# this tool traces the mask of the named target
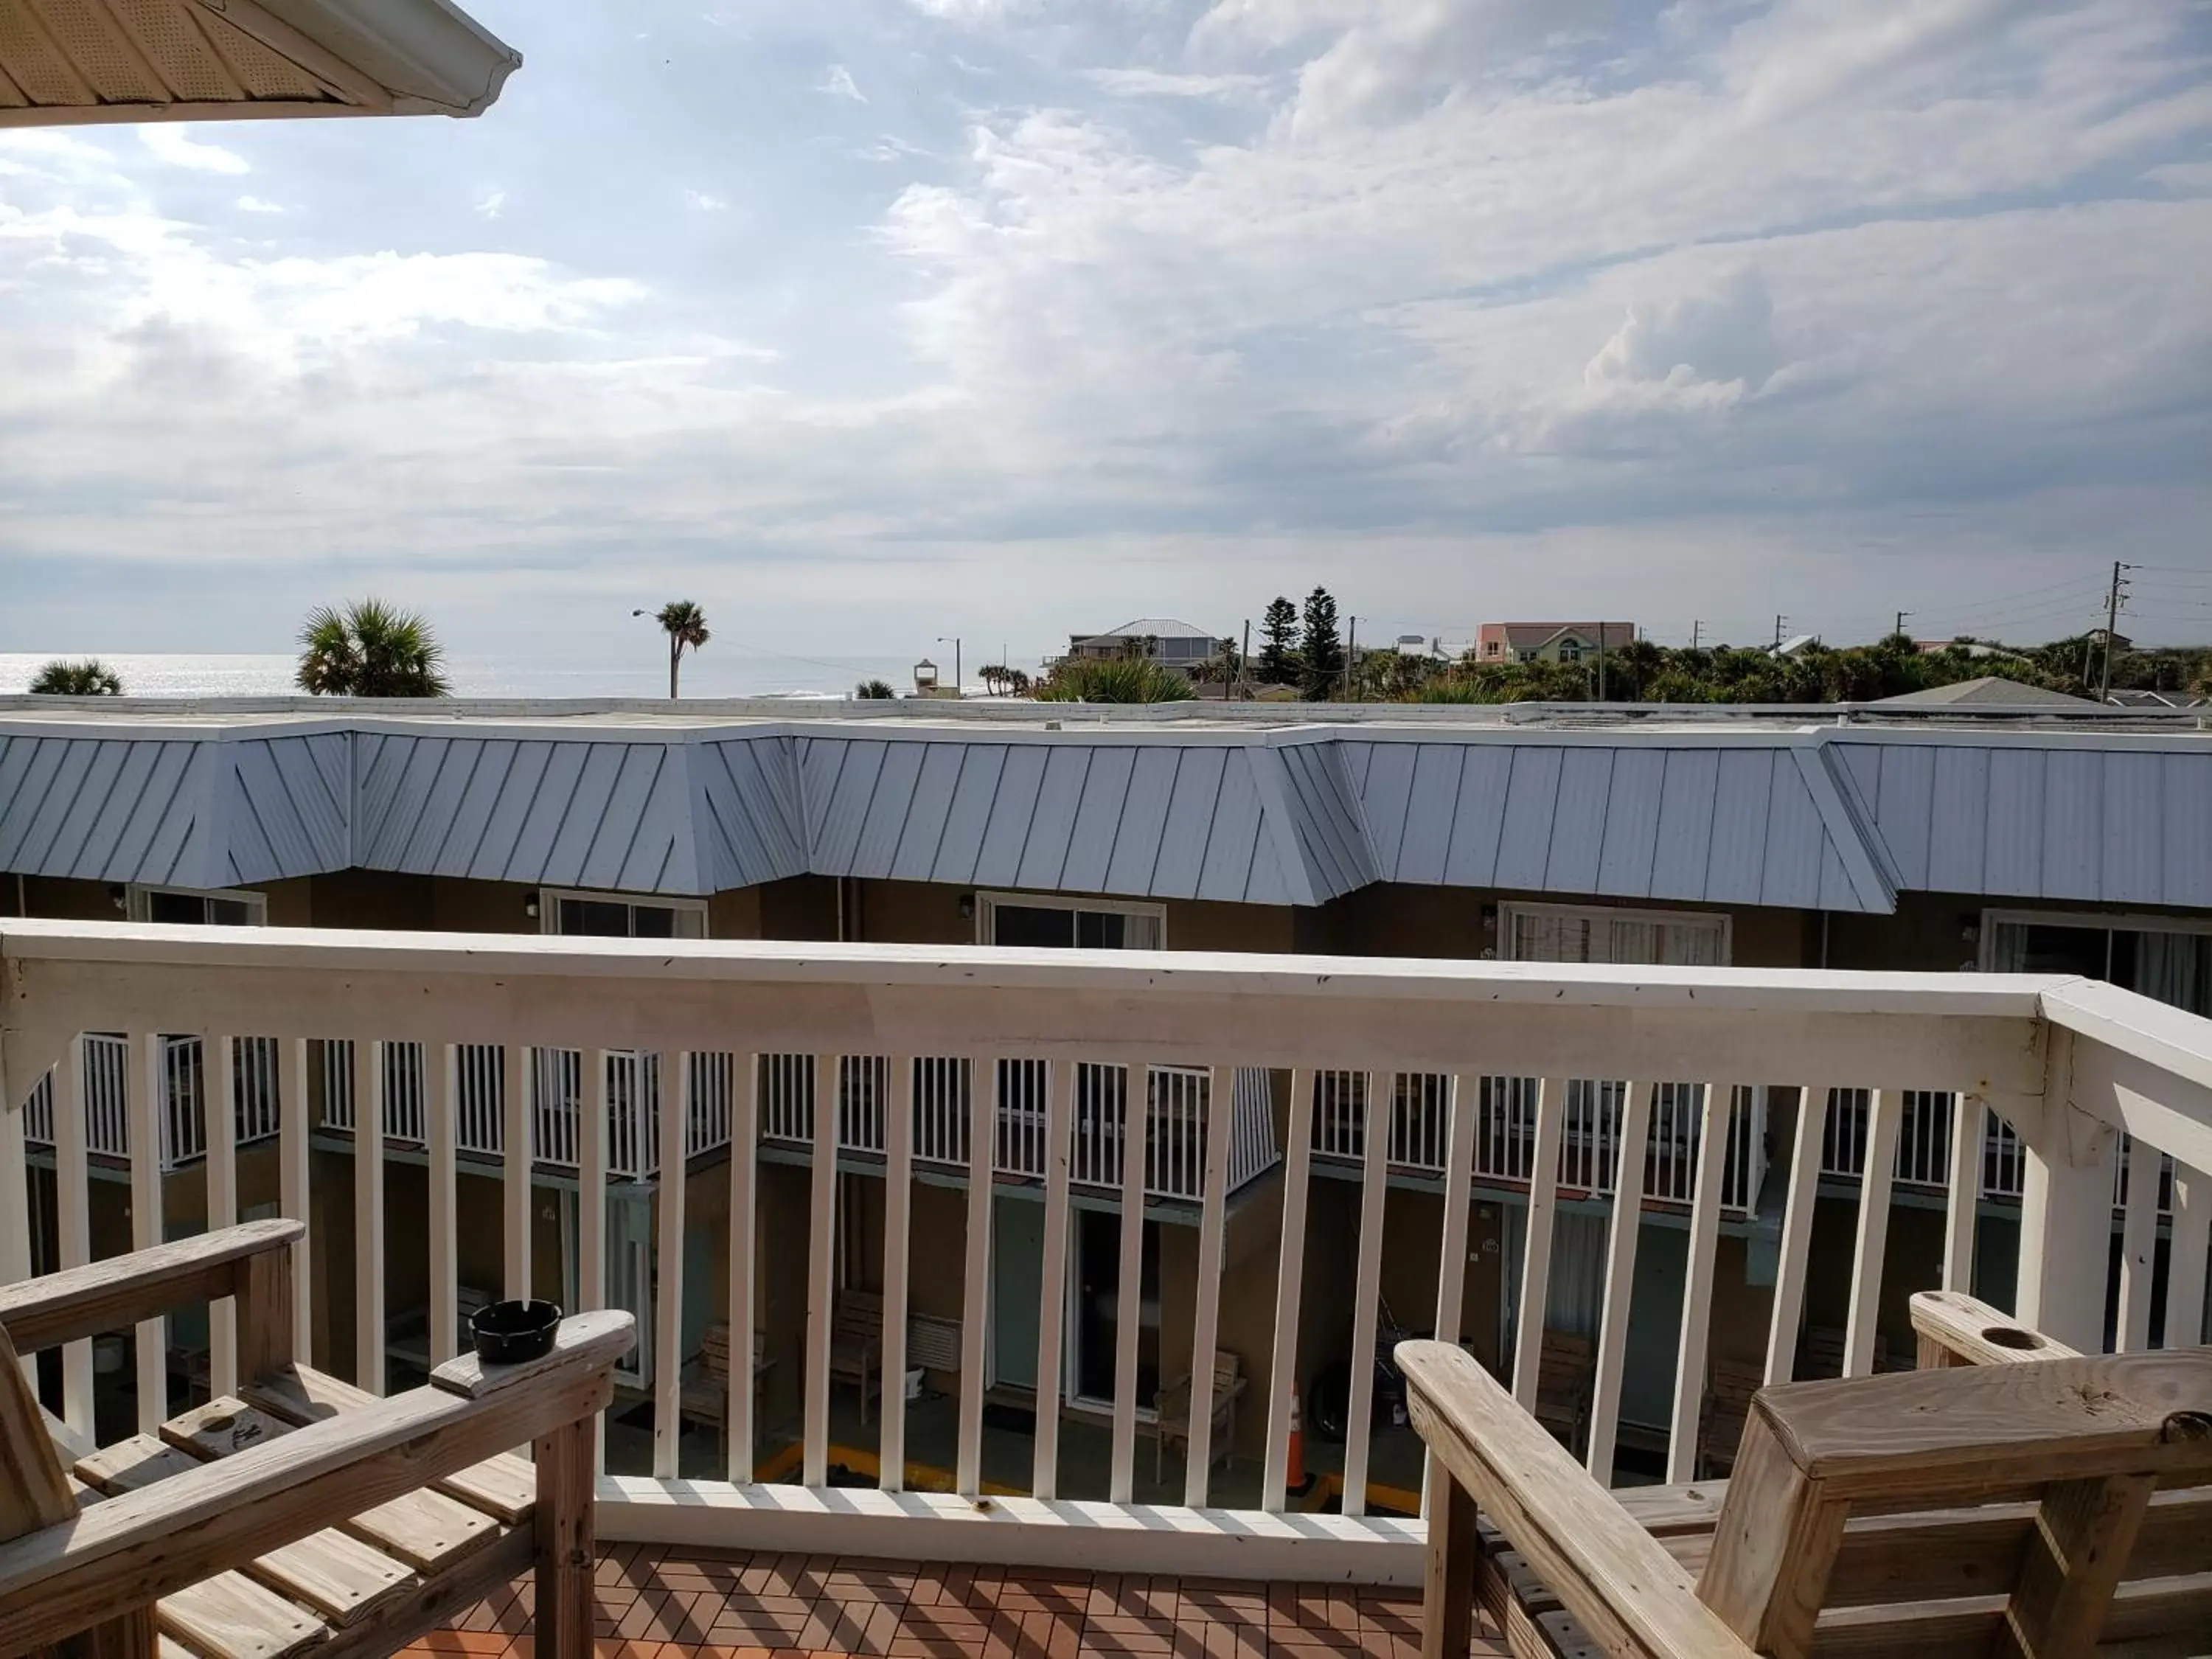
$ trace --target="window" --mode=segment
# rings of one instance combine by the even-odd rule
[[[707,906],[702,900],[643,898],[626,895],[546,890],[541,893],[539,912],[541,932],[564,936],[672,939],[701,939],[706,936]]]
[[[1010,894],[979,896],[976,909],[977,942],[988,945],[1032,947],[1150,950],[1164,948],[1164,909],[1158,905],[1108,901],[1066,901]]]
[[[1504,959],[1534,962],[1610,963],[1626,965],[1724,965],[1730,960],[1730,919],[1721,914],[1574,908],[1537,904],[1510,904],[1498,907],[1499,956]]]
[[[1983,917],[1981,965],[1985,971],[2076,974],[2106,981],[2197,1014],[2212,1015],[2212,924],[2174,916],[2105,916],[2045,913],[1989,911]]]
[[[1578,641],[1570,639],[1561,643],[1558,652],[1559,659],[1563,662],[1572,663],[1580,661],[1583,647]]]
[[[262,893],[240,890],[202,890],[132,884],[127,890],[127,914],[132,921],[194,925],[228,926],[266,926],[266,898]]]

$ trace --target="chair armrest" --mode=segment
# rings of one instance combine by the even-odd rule
[[[0,1323],[20,1353],[28,1353],[131,1325],[179,1308],[237,1294],[245,1285],[246,1264],[254,1257],[289,1247],[306,1235],[303,1224],[293,1219],[273,1218],[250,1222],[0,1287]]]
[[[2004,1364],[2080,1356],[2075,1349],[2024,1325],[1998,1310],[1962,1291],[1942,1291],[1914,1293],[1910,1299],[1910,1316],[1919,1342],[1922,1369],[1942,1365]]]
[[[1407,1380],[1411,1419],[1427,1447],[1605,1651],[1650,1653],[1656,1659],[1753,1659],[1753,1650],[1698,1599],[1689,1574],[1480,1365],[1455,1345],[1420,1340],[1400,1344],[1395,1355]]]
[[[514,1376],[474,1395],[442,1387],[420,1389],[312,1424],[236,1455],[102,1501],[73,1521],[0,1545],[0,1626],[6,1650],[41,1648],[328,1526],[494,1455],[589,1418],[612,1398],[611,1369],[635,1340],[632,1316],[617,1310],[565,1321],[548,1360],[501,1370]]]

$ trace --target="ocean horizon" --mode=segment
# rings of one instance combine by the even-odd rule
[[[159,698],[261,697],[301,694],[294,680],[298,659],[289,653],[160,653],[46,652],[0,653],[0,695],[24,693],[40,668],[50,661],[96,656],[120,676],[127,696]],[[713,646],[683,662],[680,686],[684,698],[788,697],[811,699],[849,696],[862,679],[880,678],[902,693],[912,688],[914,659],[877,656],[810,659],[739,651],[716,653]],[[665,662],[580,664],[527,656],[479,656],[455,653],[444,665],[455,696],[468,698],[665,698]]]

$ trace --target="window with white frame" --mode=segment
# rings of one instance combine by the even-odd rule
[[[1150,950],[1164,948],[1164,908],[1160,904],[1000,893],[978,895],[975,909],[977,943],[1008,946]]]
[[[1505,904],[1498,911],[1498,955],[1504,959],[1534,962],[1610,963],[1626,965],[1726,965],[1731,958],[1730,920],[1725,914],[1569,907],[1542,904]]]
[[[127,889],[126,903],[128,917],[134,921],[191,925],[266,926],[267,902],[264,894],[244,890],[210,890],[134,884]]]
[[[635,896],[629,894],[547,889],[541,891],[539,905],[540,928],[543,933],[566,936],[702,939],[707,935],[707,904],[703,900]]]

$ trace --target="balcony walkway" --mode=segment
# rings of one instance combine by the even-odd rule
[[[1419,1650],[1419,1590],[1176,1578],[615,1544],[605,1547],[598,1568],[599,1659],[754,1659],[769,1650],[909,1659],[1416,1659]],[[532,1583],[526,1577],[406,1650],[424,1659],[531,1659]],[[1479,1634],[1471,1647],[1475,1659],[1507,1654],[1504,1644]]]

